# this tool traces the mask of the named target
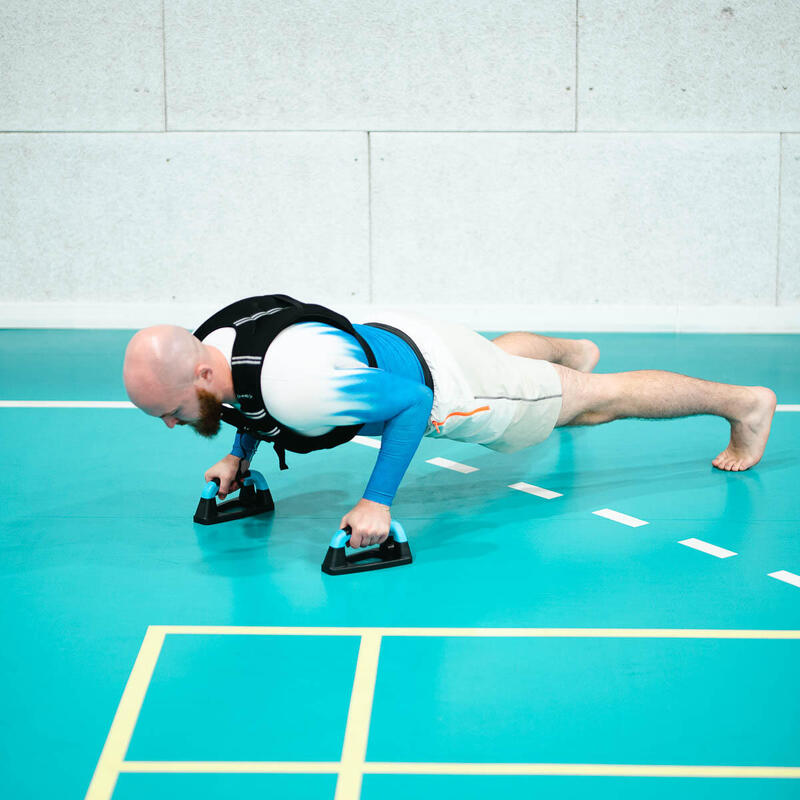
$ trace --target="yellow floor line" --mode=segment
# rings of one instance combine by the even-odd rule
[[[85,798],[85,800],[110,800],[149,684],[164,641],[164,629],[157,626],[151,626],[147,630],[118,707]]]
[[[154,626],[166,634],[203,635],[281,635],[316,636],[364,636],[375,634],[385,637],[546,637],[631,638],[700,638],[723,639],[800,639],[800,630],[673,629],[597,628],[443,628],[339,627],[277,627],[255,626]]]
[[[365,760],[381,642],[380,634],[370,633],[364,635],[361,640],[344,739],[340,771],[334,800],[357,800],[360,796],[364,764]]]
[[[359,768],[363,774],[458,775],[530,775],[628,777],[784,778],[800,779],[800,767],[772,766],[653,765],[625,764],[529,763],[464,763],[362,762]],[[340,765],[334,762],[142,762],[123,762],[120,771],[128,773],[231,773],[331,774],[339,771]]]
[[[375,763],[364,764],[364,772],[372,774],[499,775],[558,775],[666,777],[766,778],[800,778],[800,767],[709,766],[679,765],[576,764],[472,763]]]
[[[225,626],[154,625],[148,628],[121,699],[84,800],[110,800],[120,773],[193,772],[242,773],[314,773],[339,774],[335,800],[358,800],[363,774],[531,775],[562,775],[749,778],[800,778],[800,767],[660,765],[416,763],[365,762],[366,751],[381,641],[383,637],[521,637],[776,639],[800,639],[799,630],[654,629],[612,628],[444,628]],[[361,638],[341,762],[222,762],[124,761],[125,756],[165,638],[167,634],[200,635],[357,636]]]
[[[337,774],[340,769],[340,762],[277,762],[227,761],[205,762],[183,761],[126,761],[121,765],[120,772],[125,773],[276,773],[303,774]]]

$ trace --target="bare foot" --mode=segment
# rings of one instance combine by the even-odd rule
[[[752,393],[753,397],[751,406],[741,419],[731,422],[731,439],[728,447],[713,460],[712,464],[719,469],[730,471],[744,471],[758,463],[763,455],[769,435],[777,401],[775,393],[766,387],[747,387]]]
[[[586,339],[580,339],[578,340],[569,340],[571,345],[570,350],[561,362],[565,366],[583,372],[591,372],[599,361],[600,352],[598,346],[590,340]]]

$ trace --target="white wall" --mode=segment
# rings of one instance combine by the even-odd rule
[[[465,322],[483,330],[800,330],[800,3],[794,0],[292,0],[3,0],[0,11],[0,325],[138,326],[163,321],[193,325],[207,312],[245,294],[280,292],[354,313],[372,305],[411,308]]]

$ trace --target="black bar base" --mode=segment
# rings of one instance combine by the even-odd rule
[[[217,524],[273,511],[275,507],[270,490],[256,490],[253,485],[245,485],[239,492],[239,496],[218,504],[215,498],[201,498],[193,518],[194,522],[206,525]]]
[[[349,574],[403,565],[412,563],[412,556],[408,542],[396,542],[390,535],[384,542],[377,547],[346,556],[344,547],[329,547],[322,565],[322,571],[331,575]]]

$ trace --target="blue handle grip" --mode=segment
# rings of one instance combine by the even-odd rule
[[[210,481],[207,484],[201,495],[202,499],[211,499],[217,496],[220,486],[220,482],[218,478],[215,478]]]
[[[254,484],[257,491],[268,491],[268,485],[263,475],[259,471],[250,470],[246,475],[241,482],[243,486]],[[211,499],[217,496],[220,488],[220,480],[215,477],[206,484],[201,496],[204,499]]]
[[[333,537],[330,547],[335,548],[342,548],[350,544],[350,535],[346,530],[342,529],[337,532]],[[395,520],[392,520],[390,526],[390,534],[397,543],[402,543],[407,542],[407,537],[401,524]]]
[[[267,482],[262,473],[251,469],[243,480],[243,485],[249,485],[254,484],[257,491],[265,491],[269,488]]]

